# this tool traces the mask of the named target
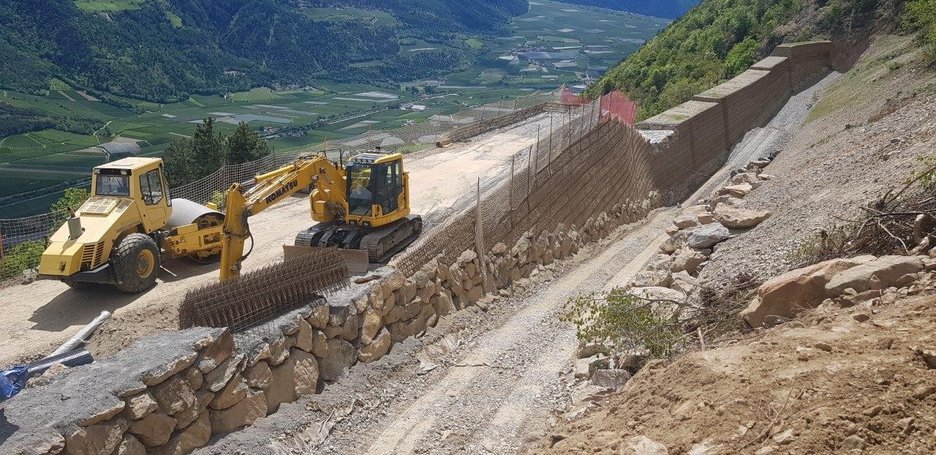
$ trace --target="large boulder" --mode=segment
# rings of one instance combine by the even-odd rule
[[[671,271],[674,273],[685,271],[691,274],[695,274],[699,269],[700,265],[708,259],[704,254],[689,248],[681,248],[673,257],[673,261],[671,267]]]
[[[718,195],[729,195],[736,198],[743,198],[753,190],[753,185],[746,183],[742,183],[735,185],[730,185],[723,188],[718,191]]]
[[[845,289],[851,288],[860,293],[871,289],[872,276],[876,276],[880,283],[880,290],[894,285],[905,275],[919,272],[924,269],[923,259],[918,256],[883,256],[873,261],[869,261],[844,271],[833,277],[825,286],[825,296],[830,297],[836,297],[844,293]]]
[[[803,310],[815,307],[826,298],[826,286],[836,274],[874,259],[870,255],[847,259],[834,259],[803,268],[790,271],[767,281],[758,288],[757,296],[746,309],[741,312],[741,317],[750,327],[761,327],[772,315],[790,319]]]
[[[700,249],[707,249],[712,247],[717,244],[730,238],[730,232],[724,225],[714,222],[697,227],[692,230],[688,237],[688,244],[691,248]]]
[[[753,228],[771,216],[770,212],[762,210],[754,210],[735,207],[725,204],[719,204],[714,211],[714,216],[717,221],[728,228],[739,229]]]
[[[637,273],[631,283],[634,287],[654,287],[652,286],[666,287],[672,285],[672,276],[670,270],[645,270]]]

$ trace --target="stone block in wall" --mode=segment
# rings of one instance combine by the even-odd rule
[[[155,411],[158,407],[158,405],[149,392],[143,392],[143,393],[130,397],[126,398],[125,416],[131,420],[138,420]]]
[[[157,412],[148,415],[142,419],[134,422],[130,426],[128,431],[133,434],[136,438],[146,446],[151,447],[159,446],[168,442],[172,433],[176,426],[176,419],[170,416]]]
[[[314,328],[319,329],[324,329],[328,323],[330,312],[330,305],[326,304],[318,305],[314,307],[311,314],[306,321]]]
[[[133,436],[129,434],[125,434],[123,439],[116,452],[116,455],[146,455],[146,447]]]
[[[367,363],[375,361],[381,358],[388,353],[392,343],[390,332],[389,332],[385,326],[373,337],[371,343],[361,347],[358,356],[358,360],[363,363]]]
[[[335,338],[327,341],[321,355],[317,355],[318,361],[318,373],[322,380],[330,382],[334,382],[352,366],[357,357],[356,349],[346,340]]]
[[[364,314],[363,320],[361,326],[361,343],[365,345],[370,343],[377,335],[377,334],[383,326],[383,319],[379,313],[372,309],[367,309]]]
[[[253,423],[257,420],[267,415],[268,409],[268,402],[263,391],[250,390],[246,397],[231,407],[221,410],[210,410],[204,414],[209,418],[211,432],[218,434],[230,433]]]
[[[224,388],[235,374],[242,370],[242,363],[245,357],[244,354],[240,354],[228,358],[212,371],[205,375],[205,387],[212,392],[217,392]]]
[[[181,429],[187,427],[198,418],[201,414],[205,412],[214,397],[213,393],[203,390],[199,390],[195,392],[196,398],[195,403],[185,410],[178,413],[173,416],[176,420],[176,429]]]
[[[125,419],[119,418],[86,427],[72,427],[65,433],[65,446],[68,454],[106,455],[113,453],[118,447],[122,441],[124,432],[130,427],[130,423]]]
[[[244,374],[245,381],[249,387],[264,390],[268,388],[272,381],[272,373],[269,364],[265,362],[258,362],[258,363],[247,369]]]
[[[280,365],[271,369],[272,379],[269,386],[263,393],[265,400],[268,414],[276,411],[280,404],[295,401],[300,395],[314,393],[320,376],[319,364],[314,356],[301,350],[293,348],[288,358]],[[329,340],[329,342],[343,342],[343,340]]]
[[[156,455],[181,455],[189,453],[198,448],[206,445],[210,439],[212,430],[209,413],[204,411],[196,420],[186,427],[172,436],[167,444],[149,451]]]
[[[208,406],[212,409],[219,410],[228,408],[234,405],[245,397],[248,391],[248,387],[239,374],[231,378],[227,385],[219,391],[217,393]]]
[[[159,406],[159,409],[164,413],[171,416],[188,408],[194,404],[196,399],[194,391],[189,383],[183,378],[179,376],[175,376],[151,389],[154,397]]]

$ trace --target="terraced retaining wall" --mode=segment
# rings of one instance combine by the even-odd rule
[[[280,404],[324,390],[357,362],[372,362],[384,356],[395,343],[421,333],[442,317],[471,305],[497,289],[507,289],[531,275],[538,268],[576,253],[585,244],[607,236],[615,226],[640,220],[657,206],[684,198],[723,163],[731,146],[748,130],[767,121],[795,90],[807,86],[828,71],[828,42],[782,45],[775,53],[735,79],[638,125],[639,131],[607,117],[591,131],[580,131],[560,140],[566,145],[558,153],[529,154],[501,185],[472,208],[431,231],[378,273],[382,278],[282,316],[268,324],[234,335],[225,329],[198,328],[144,338],[111,358],[67,371],[43,387],[29,389],[5,403],[0,426],[0,453],[141,454],[183,454],[207,444],[212,436],[235,431],[277,410]]]

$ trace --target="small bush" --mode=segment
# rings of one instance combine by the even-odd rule
[[[570,299],[570,309],[563,319],[576,325],[578,339],[585,343],[599,343],[619,352],[630,350],[646,350],[650,358],[662,358],[674,355],[684,343],[683,333],[677,323],[670,318],[661,317],[653,311],[653,302],[628,294],[626,289],[615,289],[605,295],[587,294]]]
[[[0,279],[10,278],[19,275],[25,270],[34,268],[38,266],[40,258],[45,248],[44,242],[38,241],[28,242],[17,245],[4,252],[4,256],[0,261]]]
[[[226,193],[221,191],[216,191],[212,193],[211,202],[217,206],[216,210],[223,212],[226,207]]]
[[[936,64],[936,0],[911,0],[907,3],[903,19],[904,25],[907,29],[920,32],[921,39],[926,47],[929,60],[932,64]]]
[[[837,258],[845,257],[849,255],[856,227],[852,225],[832,225],[831,227],[823,229],[800,244],[789,256],[797,267],[802,267]]]

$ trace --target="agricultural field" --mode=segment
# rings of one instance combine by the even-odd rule
[[[632,52],[664,26],[667,20],[538,0],[532,0],[530,13],[514,20],[506,37],[462,37],[448,44],[432,43],[413,37],[401,41],[401,53],[421,52],[447,45],[457,45],[476,50],[478,57],[473,67],[447,76],[442,81],[416,81],[398,86],[331,83],[327,80],[308,87],[281,89],[260,86],[249,91],[218,95],[194,95],[184,102],[165,104],[113,97],[134,107],[122,108],[101,101],[57,79],[50,80],[47,93],[36,95],[0,90],[0,102],[57,116],[96,119],[107,125],[94,135],[81,135],[51,129],[0,138],[0,219],[45,212],[63,182],[73,182],[88,176],[90,168],[108,159],[99,145],[113,141],[135,142],[143,156],[159,156],[173,140],[191,135],[203,118],[213,117],[221,131],[229,134],[241,121],[262,132],[278,154],[292,152],[326,143],[348,149],[383,145],[409,151],[424,149],[441,132],[485,116],[499,109],[510,109],[512,100],[533,94],[551,92],[562,85],[583,85]],[[355,8],[306,8],[304,14],[333,21],[372,21],[392,26],[393,16]],[[75,0],[82,9],[105,12],[139,7],[143,0]],[[29,203],[15,202],[3,197],[29,191]],[[477,106],[498,102],[496,110],[480,110]],[[55,187],[48,196],[42,188]]]

